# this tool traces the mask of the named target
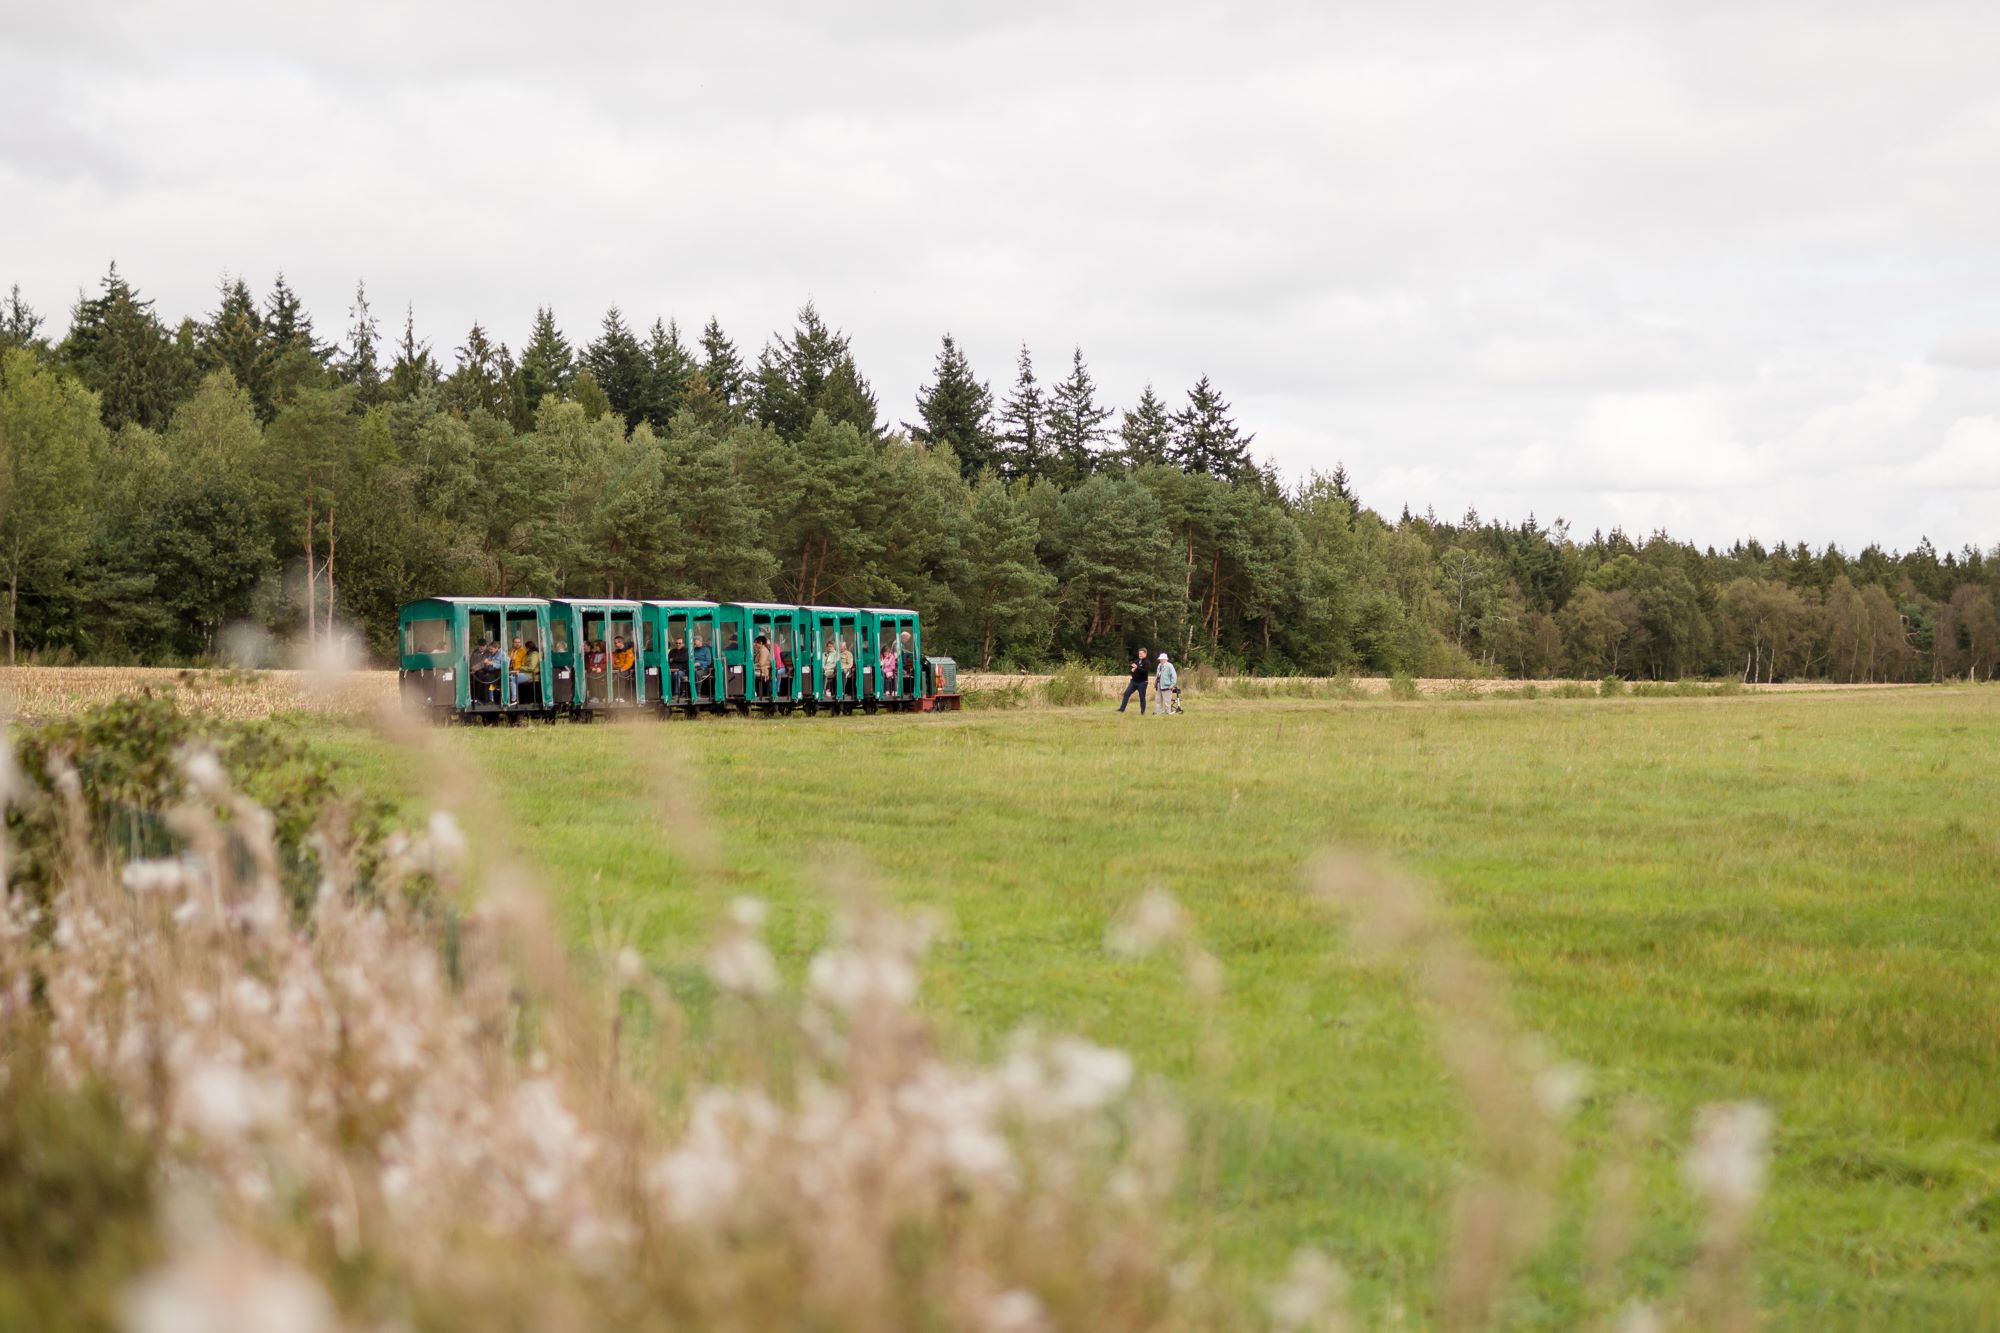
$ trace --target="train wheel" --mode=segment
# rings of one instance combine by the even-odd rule
[[[877,713],[879,706],[878,700],[871,698],[863,702],[863,710],[865,714],[872,716]]]

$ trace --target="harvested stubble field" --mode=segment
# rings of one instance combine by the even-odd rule
[[[228,718],[260,718],[282,713],[354,716],[394,702],[396,673],[384,671],[329,674],[286,670],[238,671],[187,671],[176,668],[0,666],[0,706],[23,720],[69,716],[138,690],[172,691],[182,708]]]
[[[1627,1098],[1658,1108],[1660,1131],[1643,1138],[1640,1237],[1624,1276],[1642,1294],[1667,1297],[1700,1242],[1677,1162],[1694,1107],[1714,1099],[1758,1098],[1777,1118],[1772,1191],[1758,1228],[1761,1302],[1772,1326],[1797,1329],[1978,1328],[2000,1321],[2000,881],[2000,689],[1952,687],[1691,698],[1425,700],[1401,703],[1212,697],[1184,719],[1119,717],[1106,706],[806,722],[450,732],[445,754],[500,807],[514,848],[546,870],[579,946],[613,933],[683,960],[674,985],[700,1003],[699,949],[737,893],[768,899],[779,960],[793,977],[824,931],[829,873],[857,863],[903,901],[938,908],[955,924],[925,991],[948,1033],[976,1048],[1027,1022],[1120,1045],[1202,1107],[1220,1136],[1206,1197],[1235,1273],[1269,1276],[1299,1244],[1321,1244],[1354,1272],[1358,1306],[1428,1322],[1454,1186],[1475,1137],[1438,1057],[1437,1014],[1398,971],[1355,961],[1339,925],[1301,891],[1321,848],[1356,847],[1418,872],[1505,982],[1520,1021],[1591,1072],[1564,1185],[1564,1219],[1511,1316],[1523,1326],[1572,1326],[1588,1316],[1592,1202]],[[1175,964],[1108,957],[1107,927],[1154,885],[1182,901],[1222,967],[1223,997],[1212,1035]],[[353,726],[323,720],[306,725],[365,781],[420,803],[397,752]]]

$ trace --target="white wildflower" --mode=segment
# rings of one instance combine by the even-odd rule
[[[1763,1193],[1773,1119],[1769,1110],[1758,1102],[1715,1103],[1704,1107],[1697,1113],[1692,1142],[1683,1165],[1683,1175],[1689,1186],[1715,1206],[1743,1210],[1753,1207]]]
[[[196,793],[214,799],[226,794],[228,787],[227,776],[220,761],[213,750],[204,747],[187,750],[180,758],[182,772]]]
[[[707,1146],[700,1148],[682,1148],[664,1155],[649,1172],[649,1183],[670,1219],[684,1226],[710,1225],[721,1218],[740,1193],[743,1173],[741,1165],[724,1151]]]
[[[1653,1307],[1642,1302],[1633,1301],[1621,1309],[1616,1326],[1617,1333],[1664,1333],[1665,1325],[1658,1311]]]
[[[815,955],[808,967],[808,983],[815,997],[837,1009],[851,1013],[875,1002],[902,1007],[915,1000],[918,988],[917,970],[909,959],[885,954],[834,950]]]
[[[1052,1042],[1048,1049],[1054,1078],[1046,1088],[1051,1108],[1063,1113],[1083,1114],[1101,1110],[1122,1095],[1130,1085],[1135,1070],[1130,1056],[1123,1051],[1097,1046],[1080,1038],[1062,1037]]]
[[[213,1062],[201,1065],[180,1082],[178,1107],[186,1123],[204,1138],[217,1143],[230,1143],[261,1127],[283,1119],[289,1108],[289,1097],[284,1085],[254,1077],[238,1066]]]
[[[775,993],[779,985],[779,977],[775,961],[766,946],[755,936],[740,932],[729,935],[712,947],[706,958],[706,971],[721,990],[753,997],[765,997]]]
[[[1342,1312],[1348,1291],[1348,1279],[1344,1270],[1326,1255],[1314,1249],[1302,1249],[1294,1254],[1285,1278],[1268,1293],[1266,1305],[1274,1326],[1283,1333],[1310,1328],[1339,1328],[1343,1325]]]
[[[246,1248],[217,1248],[181,1259],[138,1280],[126,1295],[123,1323],[129,1333],[331,1333],[337,1326],[334,1310],[323,1289],[306,1272]]]
[[[439,810],[432,813],[428,822],[428,841],[435,869],[444,870],[455,867],[463,862],[467,851],[467,841],[454,816],[449,811]]]
[[[761,931],[765,926],[768,915],[768,909],[765,903],[759,899],[748,896],[739,896],[732,901],[729,910],[730,919],[738,926],[748,931]]]
[[[1535,1097],[1545,1113],[1559,1120],[1568,1118],[1584,1101],[1591,1089],[1591,1078],[1588,1070],[1575,1062],[1558,1062],[1539,1069],[1534,1080]]]
[[[1154,888],[1146,891],[1106,932],[1106,948],[1114,954],[1126,957],[1145,957],[1164,945],[1186,937],[1189,919],[1174,897],[1162,889]]]
[[[178,860],[166,858],[136,860],[128,862],[121,873],[121,881],[128,890],[136,894],[166,894],[183,889],[188,883],[186,868]]]
[[[629,947],[624,947],[619,950],[615,958],[614,967],[615,974],[620,984],[628,988],[636,986],[643,980],[645,973],[643,961],[637,951]]]
[[[981,1326],[988,1333],[1037,1333],[1051,1327],[1041,1302],[1033,1293],[1018,1287],[1000,1293],[988,1301],[982,1313]]]

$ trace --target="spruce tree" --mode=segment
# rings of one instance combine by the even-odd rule
[[[1002,475],[1010,479],[1034,479],[1043,476],[1047,468],[1046,443],[1044,436],[1044,395],[1035,376],[1030,351],[1024,343],[1017,359],[1017,382],[998,412],[999,463]]]
[[[428,341],[420,341],[414,331],[413,304],[406,307],[405,330],[389,375],[388,395],[392,401],[402,402],[415,398],[426,390],[435,388],[439,381],[440,371]]]
[[[1079,348],[1074,349],[1071,374],[1055,385],[1049,395],[1045,427],[1051,479],[1066,487],[1079,483],[1097,469],[1098,453],[1109,436],[1104,426],[1114,411],[1096,404],[1094,385]]]
[[[367,299],[364,283],[358,281],[351,310],[346,352],[341,356],[337,367],[339,378],[355,388],[358,401],[365,407],[381,401],[384,386],[378,351],[378,326]]]
[[[264,319],[247,284],[240,277],[226,280],[220,285],[218,307],[200,327],[198,342],[203,372],[226,368],[240,387],[247,391],[260,418],[268,423],[273,413],[271,386],[271,347],[264,328]]]
[[[0,349],[11,347],[40,347],[38,334],[43,318],[23,300],[19,283],[14,283],[4,306],[0,306]]]
[[[547,307],[538,307],[530,336],[521,356],[522,391],[527,412],[532,416],[545,398],[564,399],[570,395],[576,375],[576,364],[573,349],[554,321],[552,310]]]
[[[725,334],[716,318],[711,317],[703,329],[700,340],[703,359],[699,369],[709,389],[731,408],[740,408],[744,401],[747,384],[747,375],[736,348]]]
[[[1150,384],[1144,387],[1138,404],[1124,413],[1120,429],[1124,460],[1130,468],[1167,464],[1171,457],[1173,424],[1170,415]]]
[[[1247,448],[1254,437],[1241,434],[1230,415],[1230,404],[1221,398],[1204,374],[1189,392],[1187,405],[1173,416],[1172,460],[1184,470],[1233,479],[1254,471]]]
[[[824,412],[831,421],[849,423],[871,440],[879,438],[878,407],[870,385],[860,373],[849,348],[847,336],[827,326],[810,300],[801,310],[794,334],[766,345],[759,361],[752,396],[753,417],[788,440],[802,439],[816,413]]]
[[[271,357],[274,361],[294,351],[299,351],[322,363],[330,350],[316,340],[310,316],[297,293],[291,289],[281,271],[276,277],[267,305],[263,328]]]
[[[619,309],[614,305],[606,312],[599,337],[587,347],[583,360],[615,411],[623,416],[629,428],[645,418],[652,377],[652,367],[645,348],[627,326]]]
[[[657,318],[650,332],[647,348],[649,371],[645,419],[663,434],[683,403],[695,368],[693,359],[682,340],[676,322],[661,323]]]
[[[143,299],[119,274],[114,261],[102,282],[102,294],[94,298],[80,298],[72,313],[71,327],[58,351],[58,360],[76,373],[85,386],[99,393],[103,423],[113,431],[127,424],[163,429],[174,406],[192,385],[196,371],[153,312],[153,301]]]
[[[961,475],[970,480],[996,464],[990,388],[975,377],[968,361],[949,332],[945,334],[936,360],[934,381],[920,389],[917,400],[921,426],[906,426],[914,437],[927,444],[948,444],[957,456]]]
[[[492,342],[479,323],[475,322],[468,333],[466,344],[456,349],[458,366],[444,384],[444,402],[448,409],[468,418],[475,410],[483,410],[498,418],[511,421],[512,359],[504,345]]]

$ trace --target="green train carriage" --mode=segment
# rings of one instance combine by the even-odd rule
[[[406,705],[421,711],[487,721],[553,715],[552,672],[548,651],[550,604],[540,599],[436,597],[407,604],[399,614],[399,690]],[[538,658],[532,671],[517,671],[508,655],[517,639]]]
[[[792,713],[954,710],[960,705],[954,661],[924,655],[921,618],[914,610],[671,599],[436,597],[407,604],[399,616],[399,689],[406,705],[433,718],[486,722],[658,712],[662,716],[763,712],[780,716]]]

